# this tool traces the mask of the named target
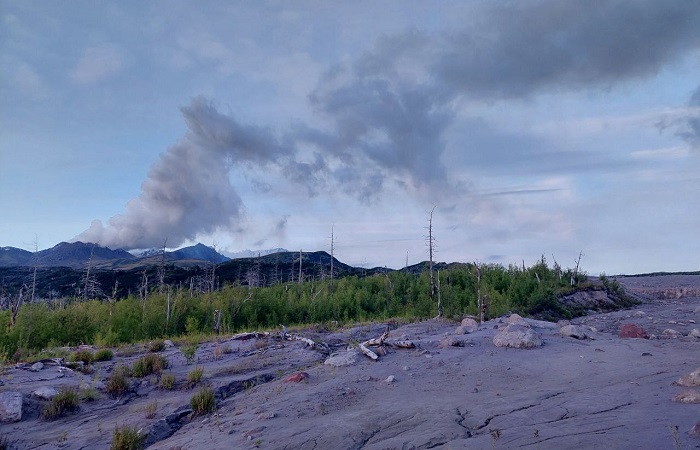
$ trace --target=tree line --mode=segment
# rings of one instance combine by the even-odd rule
[[[243,330],[275,328],[280,325],[345,323],[396,318],[419,319],[435,317],[437,312],[436,295],[445,318],[460,318],[466,315],[479,316],[483,309],[486,319],[502,315],[509,311],[546,318],[572,317],[584,312],[564,309],[557,300],[560,296],[578,289],[591,288],[587,275],[577,269],[563,269],[556,263],[551,267],[544,257],[531,267],[512,265],[461,263],[437,265],[432,285],[430,272],[426,270],[416,274],[408,270],[377,272],[366,276],[352,275],[334,279],[323,277],[282,282],[271,285],[253,282],[224,283],[207,291],[193,291],[187,286],[154,286],[147,292],[133,293],[122,299],[111,298],[89,299],[80,296],[25,303],[15,311],[9,308],[0,312],[0,359],[16,358],[24,352],[34,352],[52,346],[87,344],[114,346],[124,343],[189,334],[214,333],[233,333]]]

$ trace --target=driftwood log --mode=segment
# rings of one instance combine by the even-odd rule
[[[368,357],[374,361],[378,360],[379,356],[378,354],[384,355],[386,354],[385,345],[394,348],[412,349],[416,347],[412,341],[408,340],[403,340],[390,342],[386,340],[390,337],[388,328],[381,336],[367,340],[359,344],[359,350]],[[370,349],[370,347],[377,347],[377,350]]]

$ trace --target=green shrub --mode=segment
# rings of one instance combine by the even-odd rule
[[[113,435],[113,440],[109,450],[142,450],[146,435],[140,435],[136,427],[132,427],[125,425],[124,426],[115,428]]]
[[[98,399],[99,397],[99,392],[93,387],[83,387],[85,388],[81,388],[79,392],[79,396],[80,400],[85,401],[94,401]]]
[[[196,394],[191,397],[190,404],[192,409],[195,416],[198,415],[202,415],[216,410],[216,402],[213,390],[209,387],[202,387]]]
[[[163,356],[152,354],[148,354],[136,360],[133,365],[132,370],[133,377],[144,377],[153,374],[159,375],[162,371],[168,367],[168,360]]]
[[[195,368],[188,372],[187,377],[187,382],[189,387],[193,387],[195,385],[200,381],[202,377],[204,372],[204,368],[200,366]]]
[[[147,419],[151,419],[156,416],[155,415],[157,410],[157,401],[153,400],[155,401],[149,403],[145,406],[144,413],[144,417]]]
[[[150,343],[148,350],[151,352],[160,352],[164,350],[165,348],[165,344],[163,340],[155,340]]]
[[[167,390],[170,390],[174,388],[175,380],[175,376],[172,374],[163,374],[160,379],[160,387]]]
[[[121,365],[117,365],[108,378],[105,384],[105,388],[108,394],[113,398],[119,397],[129,390],[129,383],[128,378],[130,374],[130,370],[128,366]]]
[[[69,361],[74,362],[82,362],[84,366],[86,366],[92,363],[94,359],[92,351],[85,349],[81,349],[71,353],[69,357]]]
[[[101,349],[97,351],[96,351],[94,355],[94,361],[108,361],[112,359],[113,357],[113,353],[111,350],[107,349]]]
[[[192,364],[194,361],[195,355],[198,347],[195,343],[190,345],[185,345],[180,348],[181,353],[184,355],[187,361],[187,364]]]
[[[42,411],[42,416],[48,420],[54,420],[70,412],[77,410],[79,406],[79,399],[77,393],[72,389],[66,389],[64,388],[59,391],[57,395],[53,397],[51,401],[46,405],[44,407]]]

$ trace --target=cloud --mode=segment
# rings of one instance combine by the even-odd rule
[[[138,197],[127,203],[124,214],[111,218],[106,226],[98,221],[77,238],[117,247],[133,248],[157,246],[165,238],[174,245],[221,228],[242,228],[246,205],[230,180],[231,172],[268,174],[265,181],[248,181],[258,193],[282,191],[274,188],[285,183],[293,188],[281,195],[298,195],[299,187],[310,197],[345,194],[367,203],[377,202],[387,192],[403,191],[424,205],[434,205],[436,197],[451,203],[471,188],[470,172],[482,169],[508,174],[502,166],[540,176],[564,170],[571,172],[623,163],[609,158],[598,160],[580,151],[564,151],[533,136],[507,134],[497,125],[469,115],[469,104],[517,99],[563,90],[606,89],[627,81],[656,74],[664,66],[697,49],[700,38],[700,2],[600,1],[594,9],[584,3],[545,0],[529,2],[489,3],[475,11],[479,18],[466,29],[432,34],[413,29],[379,38],[373,47],[354,59],[329,67],[307,98],[317,120],[299,123],[284,131],[267,126],[243,124],[230,115],[222,114],[213,102],[199,96],[181,110],[188,129],[184,137],[161,156],[151,169]],[[116,47],[105,46],[87,50],[73,73],[79,83],[93,83],[122,69],[125,59]],[[225,72],[236,60],[232,51],[221,41],[208,36],[186,43],[196,59],[214,61]],[[535,209],[514,210],[512,217],[535,228],[543,226]],[[700,129],[700,118],[686,117],[684,138],[694,143]],[[503,193],[558,192],[548,189],[520,187]],[[544,222],[566,222],[553,212]],[[456,150],[453,135],[462,136]]]
[[[104,44],[102,45],[85,49],[80,59],[72,71],[71,77],[74,82],[84,85],[91,85],[110,77],[120,72],[125,67],[126,61],[125,53],[121,48],[111,44]]]

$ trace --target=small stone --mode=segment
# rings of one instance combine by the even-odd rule
[[[408,366],[403,366],[402,369],[403,371],[407,371],[410,370]]]
[[[693,426],[689,432],[689,436],[690,435],[694,437],[699,437],[700,439],[700,421]]]
[[[641,356],[654,356],[651,353],[647,352],[643,352]]]
[[[673,399],[674,402],[683,403],[696,404],[700,403],[700,392],[693,390],[686,390],[676,395]]]
[[[700,329],[696,328],[695,328],[690,331],[688,336],[699,338],[700,338]]]
[[[646,332],[643,328],[635,324],[631,323],[623,324],[619,332],[619,337],[624,339],[629,338],[641,338],[648,339],[649,337]]]
[[[672,329],[668,328],[670,329],[665,329],[662,333],[663,337],[668,338],[677,338],[681,336],[682,336],[682,334],[676,330]]]
[[[36,372],[37,372],[43,369],[44,365],[42,362],[37,362],[33,364],[32,365],[30,368],[31,371]]]
[[[268,412],[266,412],[258,414],[257,418],[259,419],[257,420],[266,420],[271,419],[276,417],[276,415],[274,412],[270,411]]]
[[[571,337],[577,339],[585,339],[590,337],[585,328],[581,326],[573,325],[566,325],[560,328],[559,332],[562,337]]]
[[[386,378],[385,382],[389,384],[393,383],[395,381],[395,377],[394,375],[390,375]]]
[[[643,311],[637,311],[632,315],[635,317],[642,317],[646,315],[647,314]]]
[[[699,306],[694,309],[694,313],[700,313],[700,306]]]
[[[170,348],[175,346],[173,342],[170,340],[165,340],[163,343],[166,348]]]
[[[696,322],[697,321],[691,319],[687,321],[691,324],[695,324]]]

